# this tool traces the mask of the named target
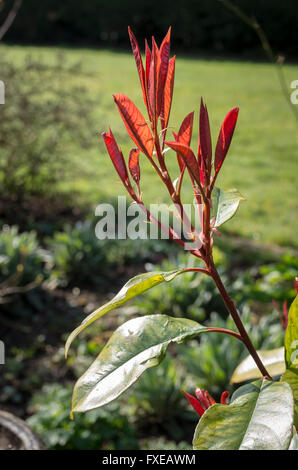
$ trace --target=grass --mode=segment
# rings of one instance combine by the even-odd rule
[[[274,68],[271,64],[236,61],[196,59],[178,56],[176,63],[176,81],[170,125],[177,131],[183,118],[192,110],[196,111],[195,129],[192,147],[196,150],[199,102],[202,94],[208,106],[214,147],[223,117],[233,106],[239,106],[240,114],[233,142],[218,183],[224,189],[236,187],[246,198],[238,214],[227,226],[228,231],[263,242],[297,247],[297,221],[295,217],[297,206],[297,125],[281,92]],[[73,78],[73,82],[85,86],[96,103],[96,111],[92,119],[94,130],[94,145],[83,153],[69,143],[65,143],[65,151],[70,154],[77,169],[71,181],[63,182],[61,187],[68,192],[77,192],[82,203],[97,204],[112,197],[125,194],[104,148],[100,134],[110,125],[126,157],[133,144],[129,141],[123,124],[112,98],[113,93],[124,92],[145,112],[133,56],[129,53],[90,49],[79,49],[1,45],[0,52],[9,54],[11,60],[20,61],[29,53],[38,55],[49,64],[58,52],[63,52],[70,62],[81,61],[86,72],[85,77]],[[142,188],[146,202],[166,202],[166,196],[145,158],[142,164]],[[298,65],[285,65],[284,69],[290,93],[290,82],[298,77]],[[177,164],[175,154],[168,152],[167,160],[172,176],[177,175]],[[187,201],[191,198],[191,190],[184,186]]]

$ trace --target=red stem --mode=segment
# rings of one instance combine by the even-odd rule
[[[244,344],[244,341],[241,335],[231,330],[223,328],[215,327],[209,327],[207,331],[205,332],[209,332],[222,333],[227,334],[234,337],[239,340],[243,342]]]
[[[263,376],[267,376],[268,378],[272,380],[269,374],[256,351],[248,335],[240,317],[233,301],[227,292],[215,267],[213,261],[211,261],[210,274],[216,285],[226,306],[227,309],[231,315],[237,327],[241,337],[249,352]]]

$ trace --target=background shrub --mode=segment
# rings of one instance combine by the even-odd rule
[[[119,403],[114,402],[110,405],[84,414],[80,413],[76,413],[73,421],[70,420],[69,415],[71,404],[72,387],[55,384],[44,386],[41,392],[37,393],[33,398],[31,402],[31,412],[36,413],[27,420],[27,423],[41,436],[47,448],[58,450],[62,449],[67,450],[97,450],[104,449],[109,450],[120,449],[138,449],[138,444],[135,438],[134,432],[127,419],[121,412],[121,407]]]
[[[294,283],[293,282],[298,270],[298,261],[297,257],[289,253],[281,256],[278,260],[251,268],[238,274],[233,283],[233,288],[235,292],[235,298],[236,302],[254,302],[271,303],[272,298],[281,301],[288,300],[290,303],[295,295]]]
[[[150,290],[143,296],[136,298],[135,304],[143,315],[150,315],[158,313],[178,317],[185,317],[202,321],[213,311],[220,311],[225,315],[225,308],[220,296],[212,280],[205,276],[194,272],[190,272],[179,276],[170,283],[165,285],[157,286],[154,289]],[[184,253],[179,255],[176,259],[171,258],[154,267],[148,266],[157,271],[169,271],[185,267],[202,266],[201,261]],[[220,269],[222,274],[226,263],[225,254],[221,251],[215,248],[214,255],[217,261],[221,265]]]
[[[276,261],[253,267],[232,268],[233,262],[226,254],[224,249],[214,248],[214,258],[219,267],[222,279],[230,294],[241,310],[250,307],[254,313],[261,316],[265,313],[269,313],[272,305],[272,299],[291,301],[295,295],[293,281],[297,272],[297,258],[290,254],[283,255]],[[153,289],[148,291],[145,295],[137,298],[135,304],[141,313],[150,315],[158,313],[179,317],[185,317],[202,321],[210,317],[211,312],[215,312],[225,319],[227,315],[227,310],[212,280],[206,276],[191,272],[177,277],[170,284],[157,286]],[[200,260],[190,257],[186,254],[182,254],[176,259],[170,258],[157,265],[148,267],[157,271],[170,271],[178,268],[194,266],[201,266]]]
[[[1,79],[5,84],[5,105],[1,109],[0,144],[0,192],[7,197],[16,199],[27,197],[33,194],[42,194],[52,197],[57,189],[57,184],[68,175],[70,157],[65,150],[66,141],[76,144],[79,149],[90,144],[89,118],[91,110],[92,102],[85,89],[71,84],[71,76],[82,73],[78,64],[70,65],[66,62],[64,55],[58,54],[54,63],[50,64],[46,63],[40,58],[27,56],[23,63],[12,63],[6,55],[1,55],[0,60]]]
[[[241,342],[229,336],[218,333],[202,334],[199,341],[194,340],[184,345],[178,345],[179,355],[187,373],[192,375],[193,388],[196,386],[207,389],[214,397],[218,399],[224,390],[231,390],[229,383],[232,374],[242,359],[248,356],[248,352]],[[284,331],[278,317],[278,313],[274,311],[260,318],[253,315],[247,305],[242,312],[241,317],[247,331],[256,349],[261,349],[268,350],[281,347],[284,340]],[[224,328],[237,331],[231,317],[224,319],[218,314],[212,313],[210,319],[206,324],[210,326]]]
[[[188,379],[185,368],[181,366],[174,357],[167,354],[158,367],[147,370],[134,385],[129,393],[128,408],[129,413],[136,421],[139,428],[152,429],[161,428],[172,439],[185,439],[185,425],[190,424],[190,428],[196,420],[196,416],[189,407],[182,390],[189,388],[191,384]]]
[[[132,265],[143,265],[147,262],[155,262],[162,259],[170,254],[174,249],[173,245],[169,243],[157,240],[132,240],[128,239],[122,240],[117,240],[107,239],[101,240],[96,237],[93,222],[87,221],[85,222],[77,222],[74,227],[66,226],[63,232],[58,232],[54,234],[52,238],[47,238],[47,243],[53,254],[54,262],[55,266],[54,271],[54,275],[59,278],[63,278],[67,283],[77,285],[81,283],[91,286],[100,284],[105,288],[112,279],[116,279],[123,270]]]
[[[17,226],[10,227],[5,224],[0,232],[0,283],[12,278],[17,278],[17,286],[24,286],[35,281],[40,281],[48,279],[51,265],[51,258],[50,253],[46,250],[41,248],[34,231],[19,233]]]

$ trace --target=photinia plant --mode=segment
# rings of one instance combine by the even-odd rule
[[[89,315],[70,335],[66,344],[66,356],[73,339],[91,323],[132,298],[163,282],[170,282],[177,276],[191,270],[211,277],[238,329],[238,333],[226,329],[206,327],[192,320],[156,314],[129,320],[118,328],[90,367],[76,383],[73,394],[72,412],[83,412],[105,405],[120,396],[147,369],[160,363],[170,343],[183,341],[203,333],[219,332],[230,335],[244,344],[249,354],[250,377],[256,380],[238,388],[229,400],[227,392],[222,393],[221,403],[217,404],[206,390],[196,389],[196,398],[185,392],[187,398],[201,418],[195,432],[193,444],[195,449],[282,449],[297,448],[297,410],[298,368],[296,355],[298,342],[298,310],[296,298],[289,312],[283,355],[281,368],[275,368],[277,352],[272,350],[264,359],[264,352],[256,351],[247,333],[235,304],[228,294],[215,265],[212,252],[214,235],[219,234],[218,228],[234,215],[243,197],[237,190],[225,191],[214,186],[229,149],[237,121],[239,111],[237,107],[229,111],[222,124],[213,155],[208,113],[206,105],[201,99],[199,119],[199,140],[195,152],[191,147],[194,113],[188,113],[177,132],[173,132],[173,140],[167,138],[174,86],[175,68],[175,57],[170,58],[170,28],[159,48],[153,36],[151,48],[145,41],[145,67],[143,63],[140,49],[132,30],[128,28],[131,45],[136,64],[148,118],[144,117],[140,111],[128,97],[121,93],[113,96],[121,117],[134,146],[125,160],[111,129],[102,134],[107,151],[118,174],[130,197],[140,206],[149,222],[158,224],[160,229],[167,232],[174,242],[185,248],[188,242],[177,234],[173,226],[167,228],[153,215],[143,202],[140,165],[143,158],[147,158],[167,190],[170,199],[178,210],[176,215],[186,229],[192,244],[190,254],[202,260],[202,267],[181,269],[169,272],[152,272],[139,275],[128,281],[113,299]],[[200,231],[195,227],[184,209],[182,197],[182,183],[188,174],[200,220]],[[167,150],[174,150],[177,160],[177,175],[173,182],[166,161],[174,157]],[[237,383],[248,378],[235,371],[232,382]],[[271,379],[283,373],[281,381]]]

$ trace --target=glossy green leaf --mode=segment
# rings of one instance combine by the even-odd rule
[[[194,449],[199,450],[285,450],[289,448],[293,433],[293,399],[290,387],[285,383],[260,380],[240,387],[233,395],[230,405],[215,404],[204,413],[196,429],[193,443]]]
[[[78,381],[75,386],[73,396],[72,411],[86,411],[106,404],[115,399],[137,380],[140,375],[147,369],[158,364],[164,356],[166,350],[170,343],[183,341],[207,330],[207,328],[191,320],[175,318],[164,315],[157,314],[133,319],[123,324],[115,331],[106,345],[94,362]]]
[[[213,192],[212,200],[213,206],[211,216],[212,218],[215,217],[215,227],[219,227],[227,221],[234,216],[238,208],[239,204],[244,198],[236,189],[224,190],[214,187]]]
[[[294,424],[298,430],[298,369],[291,368],[286,370],[282,377],[282,382],[286,382],[291,388],[294,399]]]
[[[293,435],[292,439],[290,443],[289,450],[298,450],[298,435],[295,429],[294,428]]]
[[[298,368],[298,297],[297,295],[291,306],[289,311],[288,320],[288,324],[287,329],[285,335],[285,359],[287,368]]]
[[[286,370],[284,358],[284,347],[266,351],[257,351],[263,363],[271,377],[279,376],[283,374]],[[233,373],[232,377],[230,381],[231,384],[240,383],[248,380],[255,379],[261,377],[261,374],[252,357],[248,356],[239,364]]]
[[[66,357],[71,344],[77,335],[93,322],[107,313],[123,304],[129,300],[157,285],[164,282],[168,282],[175,278],[179,274],[183,273],[184,269],[168,272],[152,272],[138,275],[129,280],[122,288],[113,299],[88,315],[83,321],[68,337],[65,348],[65,355]]]

